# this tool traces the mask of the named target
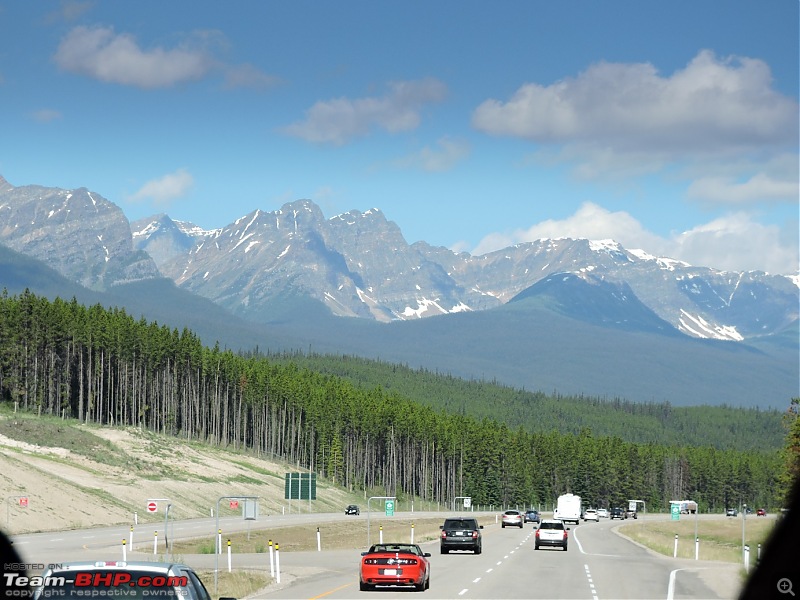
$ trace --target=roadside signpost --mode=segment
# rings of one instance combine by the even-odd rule
[[[386,516],[393,516],[394,513],[396,497],[379,496],[368,497],[367,506],[367,547],[371,546],[370,527],[370,517],[371,515],[370,504],[372,500],[382,500],[386,501],[384,507]]]
[[[223,496],[217,500],[215,513],[216,515],[216,530],[219,537],[219,543],[220,547],[216,549],[215,553],[214,580],[215,594],[218,592],[219,555],[221,552],[221,530],[219,526],[219,509],[220,503],[224,500],[228,500],[231,508],[238,508],[241,501],[244,501],[244,518],[247,520],[254,520],[258,514],[258,496]],[[229,557],[229,566],[230,564],[230,555]]]
[[[29,500],[27,496],[6,496],[7,518],[7,529],[10,525],[10,501],[16,499],[18,504],[21,508],[27,508],[28,506]]]
[[[291,500],[296,499],[300,500],[305,499],[309,499],[309,510],[311,506],[311,500],[317,500],[316,489],[316,473],[310,472],[308,473],[296,472],[294,473],[285,473],[285,499],[289,501],[290,513],[291,511]]]

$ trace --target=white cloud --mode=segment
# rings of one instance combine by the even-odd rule
[[[426,104],[441,101],[446,93],[446,86],[437,80],[430,78],[424,80],[391,82],[388,93],[379,97],[367,97],[355,99],[341,98],[318,102],[306,111],[306,119],[283,128],[284,133],[316,143],[330,143],[340,146],[353,138],[367,135],[374,128],[382,129],[390,133],[412,130],[419,126],[421,120],[420,111]]]
[[[642,249],[654,255],[682,260],[693,265],[734,271],[759,270],[782,274],[796,274],[800,268],[799,240],[796,222],[783,228],[758,222],[745,212],[734,213],[681,233],[674,234],[666,238],[646,230],[638,221],[625,211],[611,212],[591,202],[585,202],[573,215],[562,220],[547,220],[527,228],[504,233],[493,233],[484,237],[470,254],[479,255],[504,248],[514,244],[545,238],[559,238],[614,239],[628,249]]]
[[[793,234],[774,225],[766,225],[755,222],[746,213],[736,213],[697,227],[673,237],[670,241],[674,248],[674,256],[696,265],[711,266],[731,271],[750,270],[760,270],[781,274],[797,274],[800,267],[800,259],[798,255],[798,238],[796,228]]]
[[[448,137],[443,137],[438,140],[435,147],[426,146],[417,152],[413,154],[398,160],[396,164],[401,167],[417,168],[429,172],[442,172],[450,169],[469,154],[470,148],[467,142],[452,139]]]
[[[770,68],[763,61],[741,57],[731,57],[720,61],[711,51],[701,51],[685,68],[669,77],[660,76],[653,65],[600,63],[590,67],[576,78],[562,80],[548,86],[531,83],[521,86],[509,101],[487,100],[477,107],[472,116],[473,126],[486,133],[526,138],[538,142],[589,143],[612,148],[619,152],[651,151],[694,154],[730,152],[732,147],[757,148],[767,144],[797,144],[798,106],[796,101],[773,90]]]
[[[176,84],[199,79],[208,74],[214,66],[214,60],[202,49],[182,47],[172,49],[156,48],[145,50],[141,49],[132,35],[116,34],[112,27],[91,27],[79,26],[71,30],[61,42],[55,55],[55,60],[59,67],[67,71],[91,77],[102,81],[145,88],[169,87]]]
[[[798,102],[773,89],[770,67],[761,60],[743,57],[720,58],[704,49],[683,69],[664,77],[650,64],[595,64],[577,76],[545,86],[530,82],[520,87],[508,101],[486,100],[473,111],[472,126],[489,134],[524,138],[538,144],[528,159],[538,164],[569,164],[578,179],[620,181],[656,174],[687,181],[688,199],[704,203],[725,204],[738,208],[763,202],[797,204],[800,185],[797,154]]]
[[[165,205],[176,199],[185,196],[194,184],[193,178],[189,172],[184,169],[179,169],[178,171],[163,176],[157,179],[151,180],[144,184],[138,191],[127,199],[132,202],[137,202],[150,200],[157,205]]]

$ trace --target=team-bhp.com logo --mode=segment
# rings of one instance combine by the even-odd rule
[[[154,596],[181,595],[181,590],[175,588],[186,588],[189,584],[187,576],[133,574],[123,571],[73,571],[66,575],[28,576],[13,572],[3,572],[4,582],[7,596],[28,597],[33,594],[37,597],[46,598],[67,596],[94,597]]]

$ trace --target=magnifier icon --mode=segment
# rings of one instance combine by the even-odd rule
[[[787,578],[781,578],[777,583],[777,588],[780,594],[790,594],[792,597],[796,596],[792,589],[793,585],[791,580]]]

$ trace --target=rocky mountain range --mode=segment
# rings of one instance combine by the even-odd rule
[[[207,344],[245,350],[355,355],[432,370],[464,378],[484,378],[530,390],[689,404],[778,407],[800,393],[799,288],[797,275],[720,271],[625,248],[611,240],[543,239],[476,257],[420,242],[408,244],[397,226],[379,210],[353,211],[326,219],[313,201],[299,200],[270,213],[258,210],[211,232],[161,214],[129,224],[121,209],[95,192],[33,186],[15,187],[0,177],[0,286],[15,294],[29,288],[31,292],[126,308],[131,314],[197,332]]]
[[[641,250],[628,250],[612,240],[544,239],[518,245],[477,257],[420,242],[408,245],[397,226],[376,209],[361,213],[355,210],[326,220],[317,206],[309,200],[300,200],[268,213],[258,210],[221,229],[208,232],[187,224],[173,222],[165,215],[132,223],[134,246],[153,257],[162,273],[183,288],[207,298],[244,317],[265,313],[263,308],[288,291],[317,300],[334,315],[372,319],[383,322],[490,309],[502,305],[535,284],[559,273],[569,273],[590,283],[615,285],[620,293],[637,299],[665,321],[688,336],[738,341],[779,332],[798,319],[798,278],[757,272],[725,272],[649,255]]]
[[[38,186],[14,187],[0,177],[0,242],[15,251],[45,261],[65,277],[88,288],[101,291],[122,283],[166,276],[179,287],[210,300],[242,318],[269,322],[270,309],[280,297],[312,298],[333,315],[386,322],[497,308],[537,283],[567,273],[592,285],[609,284],[621,298],[633,298],[662,320],[687,336],[737,341],[780,333],[798,320],[798,275],[773,275],[761,272],[726,272],[650,255],[645,250],[627,249],[612,240],[540,239],[476,257],[420,242],[408,245],[397,225],[377,209],[349,212],[327,219],[311,200],[297,200],[272,213],[256,210],[221,228],[208,232],[188,223],[174,221],[163,214],[129,224],[119,206],[84,188],[68,190]],[[625,314],[617,314],[614,319],[625,321]]]

